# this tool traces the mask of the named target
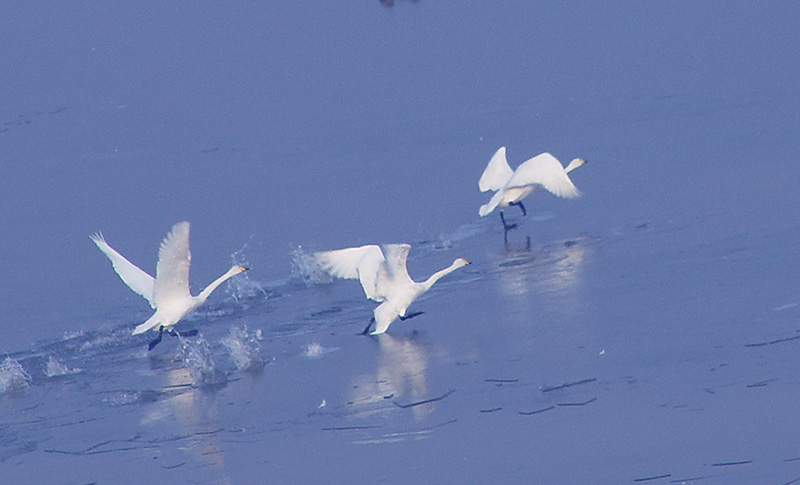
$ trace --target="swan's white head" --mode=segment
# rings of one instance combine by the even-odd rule
[[[227,273],[230,277],[235,275],[249,270],[250,269],[243,266],[238,265],[234,265]]]
[[[574,158],[565,169],[567,173],[581,166],[587,162],[586,160],[579,158]]]
[[[470,262],[465,259],[461,258],[457,258],[453,263],[451,267],[458,268],[471,264]]]

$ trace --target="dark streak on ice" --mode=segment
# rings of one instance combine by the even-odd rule
[[[321,429],[324,431],[347,431],[356,430],[377,429],[382,427],[378,425],[366,425],[364,426],[354,426],[332,427],[325,427]]]
[[[86,451],[73,451],[53,449],[45,449],[44,451],[47,453],[62,454],[78,456],[86,456],[116,452],[121,451],[128,451],[144,449],[157,449],[158,445],[152,445],[132,446],[109,449],[105,450]]]
[[[431,430],[442,427],[447,425],[456,423],[459,419],[452,419],[447,421],[446,421],[436,425],[431,426],[426,428],[421,429],[426,431]]]
[[[522,415],[527,416],[539,414],[548,411],[555,409],[555,406],[550,406],[548,407],[528,412],[520,411],[519,414]]]
[[[640,478],[634,479],[634,482],[643,482],[656,480],[671,477],[671,474],[664,474],[662,475],[655,476]]]
[[[575,402],[559,403],[556,405],[564,407],[577,406],[583,406],[591,403],[597,400],[597,397],[595,397],[583,402]]]
[[[754,343],[746,344],[745,347],[761,347],[781,343],[792,341],[800,339],[800,335],[797,336],[789,337],[770,341]]]
[[[714,467],[734,466],[738,465],[751,464],[753,460],[745,460],[743,461],[725,462],[715,463],[710,466]]]
[[[397,401],[392,401],[394,405],[404,409],[409,408],[442,400],[454,393],[456,389],[453,389],[438,397],[428,399],[410,403],[406,404],[402,404],[395,402]]]
[[[769,379],[750,384],[745,387],[749,388],[764,387],[770,383],[773,382],[778,381],[776,380],[778,379],[774,378],[773,379]]]
[[[560,385],[549,387],[546,386],[541,388],[541,392],[549,392],[553,391],[567,388],[583,384],[594,382],[598,379],[595,378],[591,378],[578,381],[566,383]]]
[[[680,483],[682,484],[709,478],[712,478],[711,474],[706,476],[690,477],[691,478],[674,479],[669,482],[671,483]]]

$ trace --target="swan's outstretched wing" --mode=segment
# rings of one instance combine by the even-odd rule
[[[333,277],[348,279],[358,279],[363,287],[366,297],[372,299],[376,299],[375,284],[379,268],[384,263],[384,256],[379,247],[375,245],[365,246],[315,253],[315,257],[321,268]]]
[[[375,282],[375,296],[374,300],[379,301],[391,300],[399,295],[406,289],[413,287],[414,283],[408,274],[406,269],[407,257],[411,246],[407,244],[387,244],[382,246],[383,252],[385,257],[385,261],[378,269]]]
[[[410,244],[387,244],[382,247],[386,263],[383,265],[384,271],[379,271],[379,275],[384,274],[391,279],[396,281],[411,280],[406,268],[407,260],[410,248]]]
[[[548,153],[543,153],[530,159],[519,166],[507,184],[507,188],[522,187],[532,185],[536,185],[540,186],[559,197],[570,198],[578,197],[581,194],[568,177],[562,165],[555,157]]]
[[[483,217],[490,213],[500,204],[503,199],[505,195],[505,191],[501,189],[496,192],[487,204],[482,205],[479,209],[479,216]]]
[[[190,224],[186,221],[175,224],[162,242],[159,251],[159,258],[154,286],[154,299],[157,307],[164,302],[173,301],[190,297],[188,281],[191,255],[189,249],[189,234]]]
[[[490,190],[496,191],[504,187],[512,176],[514,172],[509,166],[506,159],[506,147],[500,147],[490,160],[479,181],[479,189],[483,192]]]
[[[113,268],[126,285],[130,287],[133,291],[145,298],[150,304],[152,308],[156,308],[153,296],[154,282],[154,278],[130,262],[107,244],[101,233],[97,233],[89,237],[104,254],[108,257],[112,264]]]

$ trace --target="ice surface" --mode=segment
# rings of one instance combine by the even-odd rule
[[[317,5],[280,0],[261,4],[187,6],[163,4],[40,5],[35,16],[27,6],[6,4],[0,23],[4,60],[0,109],[0,250],[1,260],[0,474],[4,483],[254,483],[463,483],[791,483],[800,477],[797,418],[800,327],[797,193],[800,113],[796,33],[800,10],[795,4],[697,3],[680,6],[650,3],[556,4],[470,0],[396,2],[391,10],[374,1]],[[160,237],[179,220],[192,221],[192,292],[236,262],[250,267],[176,329],[201,331],[196,337],[168,338],[148,353],[148,337],[130,334],[153,310],[120,282],[86,236],[99,230],[113,234],[127,258],[153,270]],[[393,325],[385,336],[359,337],[374,308],[355,281],[332,281],[316,272],[307,255],[320,250],[399,241],[412,244],[407,270],[418,279],[462,256],[474,263],[443,279],[410,308],[425,314]],[[527,215],[506,211],[519,228],[505,235],[496,213],[480,219],[476,211],[485,200],[476,183],[490,156],[502,145],[514,161],[548,150],[561,160],[589,159],[574,181],[583,198],[531,197]]]

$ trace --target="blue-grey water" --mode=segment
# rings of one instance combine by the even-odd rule
[[[375,0],[318,4],[279,0],[228,5],[82,2],[5,5],[0,21],[0,292],[0,481],[7,483],[411,483],[793,483],[800,480],[798,425],[800,326],[800,220],[797,191],[800,113],[797,36],[800,7],[794,3],[555,3],[523,1],[397,0],[389,7]],[[168,339],[148,353],[148,337],[129,334],[152,310],[124,285],[87,235],[101,230],[112,246],[149,273],[155,270],[158,245],[174,222],[192,222],[192,288],[196,293],[235,262],[252,268],[223,286],[180,329],[198,328],[198,337]],[[308,261],[312,251],[386,242],[410,242],[409,273],[418,280],[464,256],[474,263],[444,278],[411,308],[425,314],[393,325],[385,336],[358,337],[373,310],[356,281],[328,281]],[[479,219],[477,209],[490,198],[476,187],[485,165],[499,146],[507,146],[511,167],[542,151],[590,162],[570,175],[584,196],[573,201],[538,193],[525,200],[529,215],[505,211],[520,226],[505,237],[497,213]]]

